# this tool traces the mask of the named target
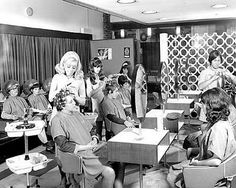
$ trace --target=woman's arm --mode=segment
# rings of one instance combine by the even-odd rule
[[[125,125],[127,127],[134,127],[133,123],[126,120],[120,118],[113,114],[108,114],[106,117],[111,121],[115,123]]]
[[[51,83],[49,94],[48,98],[51,103],[53,100],[53,99],[57,93],[58,92],[57,89],[57,83],[58,85],[57,81],[58,82],[56,77],[57,77],[55,74],[54,76]]]
[[[87,77],[86,82],[86,88],[87,96],[90,97],[91,97],[92,85],[89,77],[88,79]]]
[[[1,118],[6,119],[12,120],[16,120],[19,118],[15,115],[6,113],[5,111],[2,111]]]
[[[6,100],[3,104],[3,110],[2,108],[1,118],[11,120],[17,120],[18,118],[17,114],[13,113],[12,110],[9,100]]]
[[[190,163],[190,165],[199,166],[212,166],[216,167],[219,166],[220,162],[221,164],[221,160],[214,154],[211,158],[203,160],[196,160],[194,157]]]
[[[106,82],[104,81],[100,81],[97,88],[96,89],[92,89],[90,93],[90,96],[94,97],[92,96],[100,90],[103,90],[105,88],[106,84]]]
[[[236,84],[236,76],[235,76],[227,69],[226,69],[223,74],[227,77],[225,78],[230,78],[228,79],[232,80],[233,83]]]
[[[96,143],[93,141],[89,143],[86,145],[80,145],[70,141],[64,136],[62,135],[58,135],[60,136],[55,137],[55,139],[54,139],[57,145],[59,146],[60,150],[64,152],[75,153],[75,154],[80,151],[91,150],[96,147]]]
[[[218,79],[219,79],[219,75],[216,74],[210,77],[211,78],[206,79],[207,77],[206,75],[204,79],[203,79],[200,77],[198,85],[199,85],[199,89],[202,90],[203,90],[209,86],[210,84]]]
[[[83,79],[78,82],[80,82],[78,87],[78,91],[76,93],[75,98],[80,105],[85,105],[86,99],[85,84]]]

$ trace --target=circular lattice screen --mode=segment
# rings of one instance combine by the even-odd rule
[[[162,91],[169,93],[170,97],[172,97],[180,90],[198,90],[198,77],[201,71],[208,66],[208,56],[210,52],[214,49],[218,49],[221,53],[223,58],[223,66],[229,70],[232,74],[236,75],[236,34],[235,32],[230,34],[224,32],[221,36],[216,33],[214,33],[211,35],[206,34],[202,35],[195,34],[194,36],[188,35],[183,36],[179,35],[178,36],[170,35],[168,37],[168,63],[163,64],[162,79]]]

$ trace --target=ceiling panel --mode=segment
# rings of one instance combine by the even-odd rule
[[[120,18],[144,24],[163,23],[182,21],[210,20],[215,19],[219,19],[236,18],[236,0],[167,0],[138,0],[132,4],[121,4],[117,3],[117,0],[62,0],[70,3],[89,8],[116,16]],[[227,8],[217,9],[213,9],[211,6],[215,4],[220,4],[222,3],[227,4]],[[156,14],[147,14],[149,15],[142,14],[143,11],[147,11],[150,10],[154,10],[159,12]]]

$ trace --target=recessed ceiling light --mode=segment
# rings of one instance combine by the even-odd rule
[[[215,9],[226,8],[228,6],[225,4],[217,4],[210,6]]]
[[[117,3],[124,4],[128,4],[135,3],[137,1],[135,0],[117,0]]]
[[[142,11],[142,14],[155,14],[159,12],[154,10],[149,10],[147,11]]]
[[[169,19],[165,17],[161,17],[161,18],[158,19],[160,20],[167,20]]]

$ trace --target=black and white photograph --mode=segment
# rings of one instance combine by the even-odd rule
[[[236,0],[83,0],[0,0],[0,188],[236,188]]]

